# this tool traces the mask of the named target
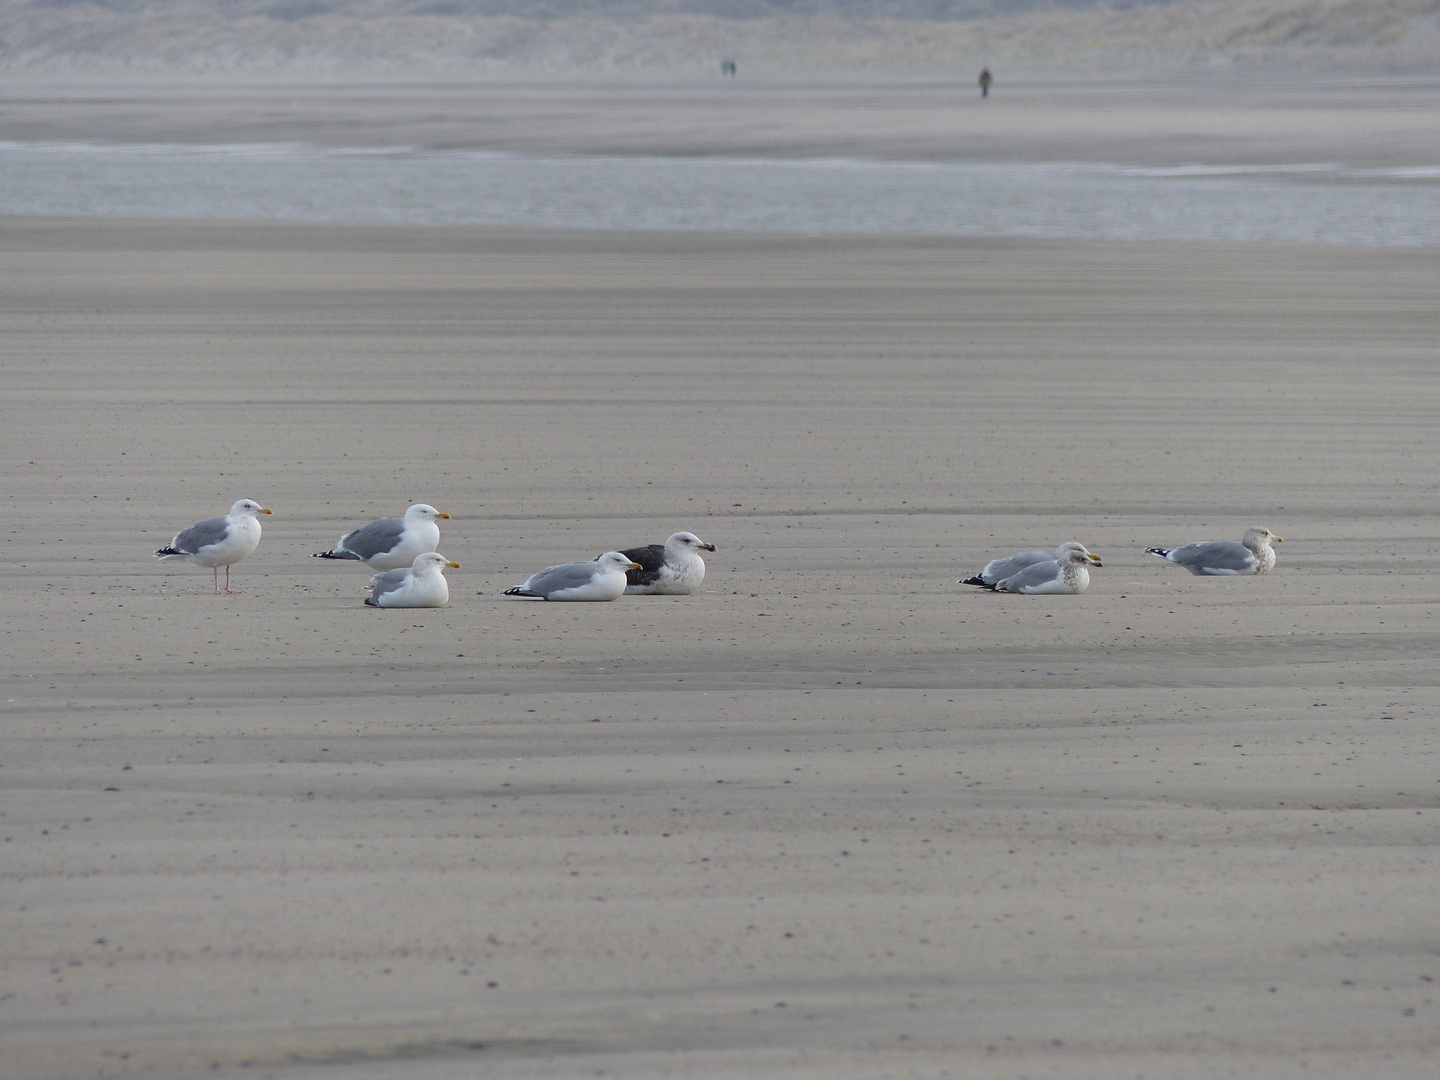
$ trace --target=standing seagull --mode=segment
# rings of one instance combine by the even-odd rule
[[[1085,556],[1091,555],[1083,544],[1073,541],[1060,544],[1054,553],[1037,550],[1020,552],[1012,556],[990,560],[980,573],[956,583],[972,585],[994,590],[1000,581],[1010,577],[1031,566],[1044,563],[1056,563],[1071,551],[1076,551]],[[1098,556],[1094,561],[1099,564]]]
[[[1100,557],[1083,549],[1079,544],[1080,550],[1069,549],[1056,561],[1037,562],[994,584],[994,591],[1025,594],[1077,594],[1085,592],[1090,580],[1087,565],[1103,566]]]
[[[671,535],[664,545],[651,545],[624,550],[620,553],[637,564],[637,568],[628,571],[625,594],[651,594],[684,595],[694,592],[702,583],[705,573],[705,564],[698,551],[716,552],[716,545],[703,543],[695,534],[682,531]]]
[[[370,581],[371,595],[364,600],[367,606],[407,608],[428,607],[443,607],[448,603],[449,595],[448,586],[443,572],[445,568],[459,569],[460,564],[434,552],[427,552],[416,556],[410,568],[391,570],[374,576]]]
[[[574,562],[549,567],[532,575],[521,585],[505,590],[505,595],[543,599],[549,601],[614,601],[626,591],[626,570],[639,569],[639,565],[620,552],[610,551],[589,562]]]
[[[1268,573],[1275,565],[1276,553],[1270,544],[1283,542],[1283,538],[1263,527],[1251,526],[1245,533],[1241,541],[1212,541],[1194,542],[1172,549],[1152,547],[1145,551],[1183,566],[1196,576],[1237,575],[1242,576]]]
[[[375,570],[386,571],[411,567],[416,556],[422,553],[433,552],[439,547],[440,531],[435,519],[450,519],[450,515],[427,504],[416,504],[409,507],[403,517],[381,518],[344,535],[332,550],[313,554],[318,558],[361,561]]]
[[[226,569],[225,593],[232,593],[230,586],[230,566],[240,561],[255,550],[260,540],[262,531],[257,514],[272,514],[271,510],[250,499],[240,499],[233,504],[228,515],[209,518],[176,533],[170,544],[155,551],[155,556],[162,561],[174,558],[181,558],[213,569],[216,595],[221,592],[218,581],[218,568],[223,565]]]

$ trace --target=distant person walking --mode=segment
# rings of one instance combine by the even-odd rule
[[[728,59],[722,60],[722,76],[735,77],[737,73],[737,66],[735,61]]]
[[[993,77],[988,67],[982,69],[978,79],[978,83],[981,90],[982,98],[987,98],[990,87],[993,81]]]

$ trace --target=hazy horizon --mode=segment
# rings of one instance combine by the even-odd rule
[[[830,71],[914,76],[982,61],[1003,63],[1012,72],[1196,72],[1264,69],[1429,74],[1440,64],[1440,0],[1405,0],[1381,6],[1358,0],[1204,0],[881,0],[876,4],[853,0],[235,0],[0,0],[0,77],[173,78],[275,77],[307,79],[500,77],[517,74],[650,75],[715,69],[721,57],[738,60],[742,76],[778,78]]]

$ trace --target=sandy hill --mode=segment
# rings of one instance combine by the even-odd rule
[[[717,73],[720,58],[735,58],[743,75],[776,78],[831,72],[924,78],[983,62],[1005,65],[1007,73],[1214,71],[1237,65],[1302,70],[1433,73],[1440,62],[1440,0],[798,0],[99,0],[0,0],[0,75],[86,77],[484,78],[566,74],[670,77],[688,72]]]

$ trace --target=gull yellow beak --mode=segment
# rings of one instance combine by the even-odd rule
[[[1097,553],[1088,552],[1086,558],[1096,566],[1103,566],[1101,558]]]
[[[446,561],[446,566],[453,569],[457,569],[462,566],[458,562],[451,560]]]
[[[272,514],[272,509],[262,507],[259,512],[267,515]]]
[[[1275,542],[1284,542],[1282,537],[1272,534],[1271,539]]]
[[[451,519],[451,514],[444,512],[439,512],[434,516],[441,519]]]
[[[632,561],[628,562],[625,568],[628,570],[632,569],[637,570],[642,569],[641,565]]]

